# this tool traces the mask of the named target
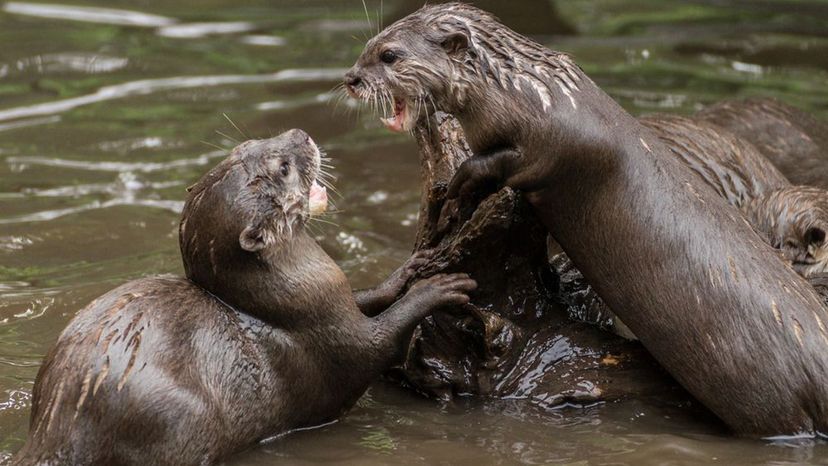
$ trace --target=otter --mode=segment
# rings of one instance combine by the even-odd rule
[[[567,55],[553,51],[507,28],[486,12],[460,2],[427,6],[390,26],[369,41],[344,81],[351,95],[390,104],[391,115],[383,120],[390,130],[410,130],[422,115],[440,110],[457,116],[476,155],[463,162],[448,187],[448,197],[463,205],[502,185],[521,190],[548,230],[599,294],[667,371],[740,436],[815,435],[828,432],[828,312],[814,289],[786,264],[739,213],[670,152],[655,131],[641,124],[602,91]]]
[[[795,185],[807,185],[828,189],[828,124],[797,108],[783,103],[775,99],[754,97],[746,100],[721,102],[706,108],[699,112],[697,118],[717,125],[749,141],[768,159]]]
[[[828,228],[828,191],[812,186],[789,186],[769,192],[765,195],[752,200],[745,205],[744,210],[752,223],[768,236],[768,241],[775,247],[782,250],[785,256],[804,277],[809,278],[828,273],[828,244],[825,239]]]
[[[730,204],[741,209],[745,203],[765,195],[772,190],[788,187],[790,183],[782,173],[750,143],[727,130],[701,118],[662,114],[650,114],[638,119],[641,124],[654,130],[664,144],[669,148],[671,153],[696,173],[722,197]]]
[[[828,191],[814,186],[794,186],[752,143],[709,121],[712,110],[691,117],[657,114],[643,116],[639,121],[647,127],[654,129],[673,154],[690,168],[732,205],[740,209],[753,226],[761,233],[774,248],[782,250],[785,258],[806,280],[828,272],[828,245],[824,244],[828,223]],[[723,103],[716,108],[731,108]]]
[[[438,275],[417,281],[398,301],[391,303],[428,252],[412,258],[383,286],[355,298],[342,271],[304,229],[310,209],[308,201],[325,201],[315,181],[320,171],[320,152],[307,134],[295,129],[274,138],[244,142],[190,189],[179,229],[186,278],[156,277],[131,281],[101,296],[76,314],[47,355],[35,381],[29,438],[11,464],[18,465],[212,465],[228,455],[265,439],[337,420],[364,392],[371,381],[401,357],[404,342],[421,319],[442,306],[464,304],[476,283],[464,274]],[[358,302],[371,311],[387,306],[373,318],[360,313]]]

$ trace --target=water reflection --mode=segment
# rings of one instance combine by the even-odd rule
[[[20,2],[7,2],[2,6],[5,13],[44,18],[126,26],[145,27],[163,27],[174,23],[178,20],[162,16],[125,10],[106,8]]]
[[[194,39],[212,35],[235,34],[251,31],[257,27],[254,24],[246,22],[216,22],[214,23],[195,23],[179,24],[161,27],[157,30],[157,34],[164,37],[188,39]]]
[[[288,69],[273,73],[260,75],[226,75],[175,77],[134,81],[121,84],[103,87],[93,94],[46,103],[0,110],[0,121],[43,115],[48,115],[65,112],[83,106],[138,95],[147,95],[159,92],[192,88],[233,85],[271,83],[297,81],[323,81],[332,82],[339,81],[346,69]]]
[[[190,166],[201,166],[205,165],[215,158],[228,154],[223,150],[217,150],[201,154],[193,158],[172,160],[167,162],[126,162],[104,161],[92,161],[72,160],[35,156],[15,157],[9,157],[5,160],[14,170],[19,171],[33,165],[96,171],[113,172],[138,172],[147,173],[168,170],[174,168]]]

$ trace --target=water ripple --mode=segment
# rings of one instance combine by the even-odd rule
[[[4,131],[39,125],[55,123],[60,121],[61,117],[57,115],[42,117],[33,118],[11,122],[11,123],[0,124],[0,131]]]
[[[201,38],[211,35],[235,34],[248,32],[257,28],[254,24],[246,22],[207,22],[203,23],[193,23],[177,24],[163,27],[158,29],[156,33],[160,36],[172,38],[190,39]]]
[[[161,27],[176,23],[177,19],[127,10],[93,7],[86,7],[65,5],[16,2],[8,2],[3,5],[3,11],[7,13],[36,17],[52,19],[68,20],[106,24],[145,27]]]
[[[156,182],[143,182],[136,179],[128,179],[120,176],[118,182],[106,183],[98,183],[63,186],[45,189],[33,188],[26,188],[20,192],[0,193],[0,200],[9,199],[31,197],[71,197],[75,198],[85,196],[92,194],[115,194],[127,191],[135,191],[148,188],[158,190],[183,185],[182,181]],[[128,172],[122,175],[129,176]],[[0,243],[0,249],[2,249],[2,243]]]
[[[319,69],[288,69],[273,73],[254,75],[224,75],[177,77],[141,80],[103,87],[96,92],[92,94],[44,103],[0,110],[0,121],[44,115],[51,115],[68,111],[78,107],[132,96],[147,95],[164,91],[238,84],[257,84],[279,82],[304,81],[338,81],[347,70],[342,68],[321,68]]]
[[[101,202],[102,201],[95,201],[79,206],[61,209],[55,209],[42,211],[30,214],[6,218],[0,218],[0,224],[10,224],[49,221],[62,217],[88,211],[103,209],[119,206],[136,206],[157,208],[167,210],[177,214],[182,212],[184,205],[184,201],[145,199],[137,199],[129,197],[124,197]]]
[[[241,42],[249,45],[266,46],[284,46],[287,42],[284,38],[276,36],[260,35],[247,35],[240,39]]]
[[[111,172],[135,172],[146,173],[162,171],[181,167],[206,165],[214,158],[226,155],[228,151],[216,150],[188,159],[180,159],[163,162],[127,162],[71,160],[38,156],[15,156],[9,157],[5,160],[16,170],[29,165],[36,165],[63,168],[69,168],[83,170]]]
[[[6,401],[0,401],[0,411],[11,409],[18,410],[28,408],[30,404],[32,396],[29,392],[21,390],[7,390],[8,397]]]
[[[41,54],[18,60],[12,65],[16,72],[21,72],[32,70],[42,74],[47,73],[80,72],[91,74],[96,74],[112,72],[125,68],[129,63],[129,58],[110,56],[91,53],[57,53],[55,54]],[[4,65],[7,70],[9,65]]]
[[[283,100],[263,102],[256,105],[256,109],[264,111],[279,110],[285,110],[304,107],[310,105],[323,104],[331,102],[339,95],[335,93],[323,93],[311,97],[299,98],[291,100]],[[350,100],[345,102],[346,105],[351,105],[352,101]]]

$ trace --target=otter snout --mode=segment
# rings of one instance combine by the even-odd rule
[[[311,144],[315,147],[311,138],[306,132],[300,129],[291,129],[282,134],[279,138],[284,138],[288,143],[293,145],[300,146],[306,144]]]
[[[345,86],[350,96],[354,98],[359,98],[359,91],[363,85],[363,79],[356,70],[352,69],[344,75],[344,80]]]

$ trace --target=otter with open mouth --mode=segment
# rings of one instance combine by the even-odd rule
[[[394,300],[428,255],[428,251],[414,256],[378,289],[353,295],[344,274],[303,228],[311,212],[325,210],[326,194],[316,181],[320,171],[320,151],[306,133],[294,129],[274,138],[243,143],[191,188],[180,225],[180,245],[187,278],[159,277],[131,281],[98,298],[76,315],[47,355],[35,381],[29,439],[12,461],[13,465],[212,465],[230,454],[273,436],[334,421],[362,395],[370,383],[400,357],[406,339],[420,320],[442,306],[465,304],[476,283],[464,274],[438,275],[416,282],[401,299]]]
[[[828,432],[828,313],[814,289],[785,264],[739,213],[671,153],[655,131],[642,125],[592,82],[567,55],[553,51],[507,28],[486,12],[460,2],[428,6],[394,24],[369,41],[354,67],[347,74],[344,82],[352,94],[379,103],[394,101],[393,129],[410,129],[417,114],[410,111],[412,101],[429,113],[439,109],[457,116],[476,155],[462,163],[448,190],[448,197],[467,203],[494,188],[506,185],[522,191],[548,230],[612,310],[628,325],[654,357],[693,395],[741,435],[762,436],[789,434],[815,435]]]

